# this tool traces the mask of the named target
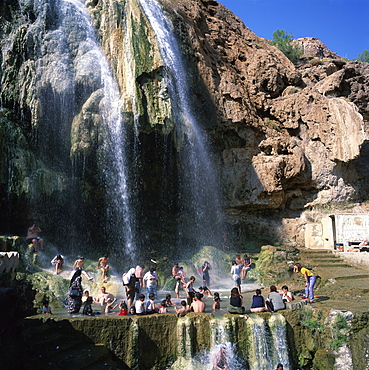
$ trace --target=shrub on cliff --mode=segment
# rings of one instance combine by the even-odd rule
[[[365,62],[369,63],[369,50],[365,50],[361,53],[360,53],[356,59],[357,61],[361,62]]]
[[[299,60],[301,53],[298,47],[291,44],[291,41],[293,37],[293,35],[283,30],[276,30],[273,34],[273,39],[274,40],[270,41],[270,44],[276,47],[286,55],[286,56],[292,63],[297,64]]]

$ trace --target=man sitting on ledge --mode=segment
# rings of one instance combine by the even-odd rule
[[[37,226],[34,223],[32,226],[28,228],[26,240],[27,244],[32,244],[34,248],[34,252],[36,253],[40,250],[43,251],[44,241],[43,239],[39,237],[38,233],[42,232],[41,231],[41,229]]]

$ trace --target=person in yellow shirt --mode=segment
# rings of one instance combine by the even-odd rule
[[[304,276],[305,280],[305,296],[302,297],[302,299],[310,299],[310,303],[314,303],[314,287],[316,282],[317,276],[315,276],[313,272],[304,267],[299,263],[295,263],[294,266],[294,272],[298,273],[298,272],[302,274]]]

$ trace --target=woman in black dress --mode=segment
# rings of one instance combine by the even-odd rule
[[[70,314],[79,313],[82,303],[82,297],[83,289],[81,283],[82,278],[81,276],[82,270],[81,268],[77,268],[74,274],[71,279],[70,283],[70,287],[69,287],[67,300],[68,308],[68,313]]]

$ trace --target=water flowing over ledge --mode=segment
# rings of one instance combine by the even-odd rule
[[[245,316],[233,315],[226,315],[220,318],[214,318],[212,314],[189,314],[183,318],[178,318],[172,314],[162,314],[137,317],[97,317],[93,318],[79,317],[68,319],[69,324],[77,331],[86,335],[95,343],[99,343],[110,349],[128,368],[137,369],[162,368],[211,370],[221,350],[226,353],[226,359],[229,370],[245,369],[254,370],[274,370],[276,363],[282,362],[287,370],[291,369],[289,359],[289,350],[286,344],[286,321],[283,316],[279,314],[267,315],[260,317],[256,315]],[[37,320],[40,325],[45,317],[38,316],[26,319],[26,325],[35,325]],[[52,317],[57,322],[63,318]]]

